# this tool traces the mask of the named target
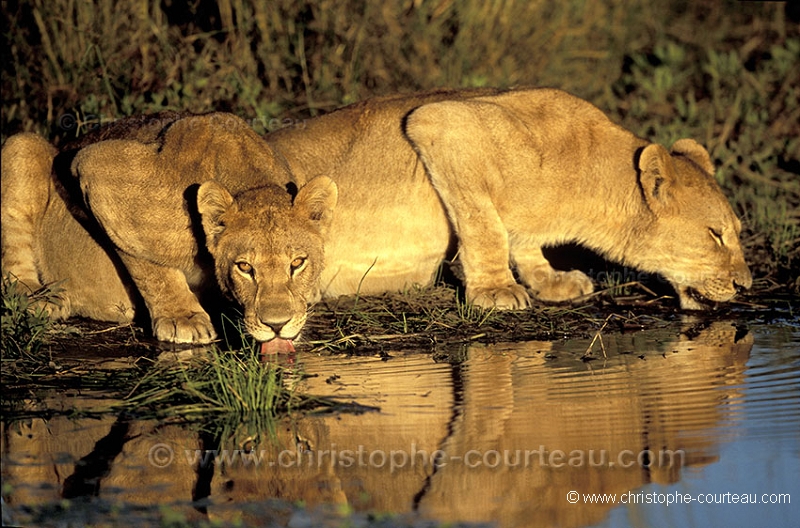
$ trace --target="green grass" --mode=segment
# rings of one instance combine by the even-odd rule
[[[46,309],[48,303],[57,304],[58,286],[51,286],[32,292],[11,275],[4,275],[2,279],[2,308],[0,314],[0,333],[2,358],[3,362],[18,360],[30,360],[36,358],[40,348],[45,342],[48,335],[54,331],[55,325]]]
[[[251,353],[239,351],[222,351],[213,345],[188,360],[158,362],[146,371],[138,383],[129,391],[120,408],[140,416],[187,423],[196,423],[207,429],[212,428],[214,436],[226,440],[262,436],[273,437],[276,419],[292,410],[311,407],[312,398],[299,395],[283,386],[283,370],[279,366],[257,362]]]
[[[743,238],[747,257],[762,282],[778,282],[800,293],[800,28],[787,2],[755,2],[602,0],[554,2],[455,0],[436,2],[387,1],[279,0],[266,4],[229,0],[203,1],[204,10],[172,3],[55,0],[2,3],[6,59],[2,65],[2,139],[22,130],[38,131],[57,143],[121,116],[169,109],[194,111],[227,110],[241,116],[263,133],[374,95],[442,87],[535,85],[563,88],[596,104],[618,122],[638,134],[667,145],[682,137],[693,137],[707,146],[718,168],[717,178],[746,226]]]
[[[216,346],[193,350],[190,358],[173,361],[162,359],[147,369],[115,409],[143,418],[152,418],[172,423],[181,423],[198,429],[224,446],[258,445],[262,442],[276,441],[276,424],[283,417],[297,412],[364,411],[369,409],[354,403],[342,403],[328,397],[319,397],[294,390],[302,373],[281,358],[273,358],[266,362],[258,360],[258,348],[252,339],[241,337],[253,344],[241,350],[223,350]]]
[[[198,358],[185,363],[181,361],[173,362],[166,361],[151,368],[127,398],[126,402],[138,408],[145,407],[151,408],[162,414],[187,417],[198,416],[208,416],[219,413],[233,413],[243,416],[274,412],[278,408],[291,406],[291,393],[284,392],[281,382],[281,369],[272,365],[258,363],[252,355],[238,351],[222,351],[217,347],[213,346],[198,354]]]

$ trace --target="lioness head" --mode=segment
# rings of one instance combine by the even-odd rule
[[[293,350],[291,342],[301,331],[307,316],[307,305],[317,294],[317,282],[324,264],[324,237],[337,201],[337,187],[330,178],[319,176],[300,189],[294,198],[281,187],[268,186],[246,191],[233,196],[216,181],[208,181],[199,186],[197,199],[209,250],[215,261],[216,275],[222,291],[242,306],[245,326],[249,334],[262,343],[262,352]]]
[[[670,282],[679,294],[681,307],[685,309],[701,309],[703,301],[724,302],[735,296],[738,287],[749,288],[753,280],[745,262],[739,239],[741,224],[713,177],[714,168],[708,152],[693,140],[685,139],[675,142],[670,153],[659,145],[651,144],[644,148],[639,159],[640,184],[645,203],[650,213],[650,220],[640,238],[642,261],[638,263],[643,269],[660,273]]]

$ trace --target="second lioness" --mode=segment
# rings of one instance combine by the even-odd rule
[[[338,204],[324,238],[324,266],[313,297],[398,290],[414,283],[428,283],[455,239],[469,301],[483,307],[525,308],[531,295],[543,301],[566,301],[592,292],[592,281],[580,271],[555,271],[542,254],[542,246],[572,241],[588,246],[615,260],[645,271],[660,273],[673,284],[684,308],[701,308],[699,300],[728,301],[739,286],[750,287],[751,278],[739,244],[740,223],[711,175],[714,170],[707,152],[693,140],[676,141],[670,152],[622,130],[591,104],[557,90],[517,90],[504,92],[443,92],[377,99],[353,105],[296,127],[269,134],[258,154],[283,170],[277,175],[263,172],[234,174],[237,166],[253,166],[249,148],[221,156],[213,150],[213,126],[224,126],[225,119],[194,118],[174,123],[165,133],[157,150],[133,141],[105,141],[82,150],[73,166],[92,210],[111,239],[126,255],[126,264],[136,269],[174,269],[181,273],[134,279],[152,313],[154,307],[176,327],[207,324],[207,319],[192,318],[199,306],[184,295],[175,303],[174,291],[186,292],[185,277],[192,276],[190,237],[176,238],[191,222],[182,200],[161,200],[167,194],[180,198],[192,186],[227,174],[222,185],[204,185],[198,206],[209,242],[231,227],[224,219],[237,209],[231,195],[269,183],[285,184],[288,177],[300,188],[318,176],[330,177],[338,188]],[[245,285],[249,281],[268,292],[292,296],[289,285],[300,261],[307,267],[309,257],[295,254],[291,233],[273,234],[271,248],[287,248],[266,254],[255,247],[262,236],[254,222],[251,247],[210,247],[218,271]],[[164,171],[180,158],[182,167],[197,167],[163,178]],[[157,338],[174,340],[174,335],[156,329]]]

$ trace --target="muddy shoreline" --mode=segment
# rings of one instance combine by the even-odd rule
[[[701,312],[681,312],[670,299],[649,299],[642,295],[612,298],[604,295],[587,304],[576,306],[537,305],[525,311],[467,314],[458,306],[453,289],[436,287],[420,292],[356,298],[342,298],[315,306],[301,337],[295,344],[299,352],[342,354],[358,356],[380,356],[409,351],[428,351],[436,358],[447,358],[462,345],[484,343],[567,340],[661,328],[679,322],[689,323],[691,328],[703,329],[715,321],[729,321],[744,331],[749,325],[782,322],[795,325],[800,302],[796,296],[781,290],[740,296],[733,302]],[[13,395],[40,388],[58,388],[66,390],[85,388],[113,388],[117,374],[96,375],[103,372],[118,372],[120,367],[147,367],[160,353],[190,350],[194,347],[160,342],[152,338],[148,330],[138,325],[118,325],[79,318],[72,318],[56,324],[35,358],[4,359],[2,372],[3,384],[8,394]],[[220,348],[238,348],[219,342]]]

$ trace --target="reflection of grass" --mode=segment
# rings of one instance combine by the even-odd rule
[[[201,358],[187,364],[179,362],[152,369],[137,387],[136,394],[127,399],[128,403],[157,408],[161,412],[187,417],[224,412],[247,414],[262,411],[270,412],[285,403],[279,381],[279,369],[263,366],[256,361],[246,360],[234,352],[223,352],[213,346]]]
[[[223,351],[214,345],[205,349],[192,351],[191,358],[178,361],[163,361],[156,363],[132,389],[121,405],[123,409],[140,416],[193,424],[216,442],[235,445],[244,441],[254,444],[275,438],[275,427],[278,419],[294,411],[333,409],[347,410],[334,400],[299,393],[294,390],[294,377],[298,375],[287,366],[258,362],[256,346],[241,351]]]

